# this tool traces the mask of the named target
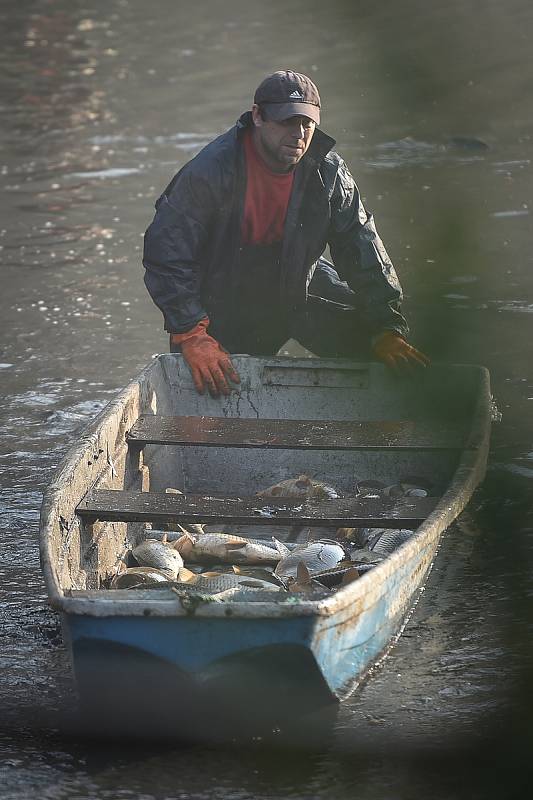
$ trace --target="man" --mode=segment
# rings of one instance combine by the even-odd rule
[[[202,394],[206,387],[213,396],[230,393],[230,382],[240,381],[228,352],[273,356],[291,336],[319,357],[378,358],[395,370],[429,364],[428,358],[406,342],[407,324],[400,312],[401,289],[397,276],[345,163],[333,149],[335,141],[316,127],[320,121],[320,99],[317,87],[307,76],[291,71],[278,71],[264,80],[256,90],[252,110],[243,114],[232,129],[215,139],[178,172],[156,204],[156,215],[146,233],[144,253],[145,283],[153,299],[163,313],[172,351],[180,350],[190,368],[196,389]],[[322,256],[328,244],[334,266]]]

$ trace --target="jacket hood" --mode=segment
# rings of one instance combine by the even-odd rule
[[[312,161],[318,163],[332,150],[336,143],[335,139],[331,137],[318,128],[316,128],[310,145],[302,161]],[[253,127],[253,120],[251,111],[245,111],[236,122],[237,136],[239,137],[247,129]]]

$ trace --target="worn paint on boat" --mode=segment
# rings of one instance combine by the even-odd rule
[[[399,381],[378,364],[360,364],[337,360],[234,357],[242,381],[238,391],[220,401],[196,394],[187,367],[178,354],[160,355],[104,409],[69,451],[44,497],[41,518],[41,561],[51,605],[60,613],[82,699],[97,696],[108,704],[140,677],[164,686],[176,704],[216,698],[258,693],[290,708],[343,698],[398,637],[427,577],[443,531],[457,517],[484,476],[490,432],[490,394],[488,374],[483,367],[434,365],[413,381]],[[351,496],[361,480],[378,480],[390,485],[413,473],[427,476],[439,490],[436,505],[409,540],[361,577],[325,597],[293,596],[290,602],[246,602],[240,594],[238,602],[182,602],[171,589],[108,590],[104,587],[127,551],[146,536],[141,514],[117,521],[80,516],[85,497],[92,490],[138,491],[149,500],[174,485],[187,495],[226,495],[237,499],[252,496],[266,486],[306,473],[336,488],[343,497]],[[197,432],[199,418],[229,420],[294,419],[324,421],[314,448],[306,448],[305,437],[286,446],[271,424],[269,438],[247,440],[244,446],[228,448],[208,430],[200,444],[198,433],[183,442],[183,430],[171,447],[156,441],[143,445],[130,433],[142,415],[185,418]],[[343,420],[360,424],[361,442],[341,437]],[[338,424],[337,439],[328,438],[328,421]],[[263,515],[257,522],[271,524]]]

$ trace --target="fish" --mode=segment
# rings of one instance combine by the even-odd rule
[[[263,580],[279,586],[279,580],[274,576],[273,571],[263,567],[243,565],[233,565],[232,569],[235,574],[250,578]]]
[[[342,562],[338,566],[319,572],[313,574],[313,579],[329,589],[337,586],[344,585],[358,578],[360,574],[357,566],[352,563],[346,563]]]
[[[369,564],[374,565],[384,560],[385,556],[378,553],[373,552],[367,548],[358,548],[350,551],[350,561],[359,567],[362,564]]]
[[[367,572],[375,568],[380,561],[374,562],[353,562],[353,566],[361,576]],[[384,560],[383,558],[380,560]]]
[[[425,479],[416,477],[407,477],[401,479],[399,482],[389,485],[377,480],[369,480],[359,481],[356,487],[356,496],[373,498],[386,497],[402,497],[406,496],[421,497],[425,497],[429,495],[431,486]]]
[[[335,538],[342,541],[343,540],[350,541],[356,536],[359,529],[355,528],[343,527],[345,528],[340,528],[336,529]]]
[[[378,555],[384,556],[388,555],[412,536],[415,531],[408,529],[370,528],[364,528],[359,530],[359,542],[364,548],[363,552],[371,552]],[[351,555],[352,561],[354,558],[353,551]]]
[[[194,583],[198,576],[196,572],[192,571],[186,567],[179,568],[177,579],[179,582],[188,583]]]
[[[293,577],[289,577],[287,581],[287,590],[293,594],[315,595],[320,594],[325,595],[325,586],[313,578],[310,572],[304,563],[300,561],[297,566],[296,573]]]
[[[401,482],[399,483],[390,485],[383,490],[384,496],[393,497],[428,497],[428,490],[422,487]]]
[[[167,583],[172,580],[172,572],[167,570],[163,570],[152,567],[134,567],[129,568],[113,577],[110,584],[110,589],[124,589],[137,588],[155,583]]]
[[[215,593],[238,587],[242,589],[267,590],[273,590],[277,591],[280,587],[271,582],[240,575],[233,573],[205,572],[195,577],[195,580],[185,584],[199,591],[207,591]]]
[[[248,539],[230,534],[218,533],[205,533],[199,536],[185,534],[171,545],[175,551],[181,555],[185,560],[200,561],[211,561],[216,560],[227,563],[258,564],[277,564],[281,557],[278,549],[271,543]]]
[[[311,574],[336,566],[346,558],[345,550],[339,543],[332,540],[322,539],[298,547],[280,560],[273,574],[283,582],[296,576],[299,564],[303,563]]]
[[[257,496],[264,497],[283,497],[306,498],[318,500],[323,499],[339,499],[340,495],[334,488],[315,480],[304,474],[294,478],[292,478],[282,481],[256,493]]]
[[[225,593],[217,594],[215,597],[230,600],[233,602],[270,602],[282,600],[290,597],[289,593],[283,589],[284,588],[273,586],[267,590],[255,589],[248,587],[238,587]]]
[[[368,548],[374,553],[386,556],[391,553],[405,542],[412,537],[414,531],[406,529],[374,529],[375,533],[368,541]]]
[[[173,547],[163,542],[153,539],[146,539],[138,545],[131,551],[134,559],[140,566],[149,567],[153,567],[164,570],[168,570],[172,576],[172,580],[176,580],[180,569],[183,568],[184,564],[182,557]]]
[[[414,497],[428,497],[428,492],[426,489],[419,487],[407,487],[404,492],[405,496]]]
[[[264,589],[253,586],[236,586],[227,588],[220,591],[212,591],[209,589],[196,589],[187,585],[180,586],[176,584],[172,586],[172,590],[180,599],[185,606],[193,605],[199,600],[213,602],[225,602],[229,601],[234,602],[271,602],[290,597],[289,593],[281,588],[271,585],[270,589]]]

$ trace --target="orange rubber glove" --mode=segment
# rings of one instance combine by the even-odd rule
[[[181,346],[181,351],[190,369],[195,387],[199,394],[203,394],[207,386],[212,397],[218,397],[220,393],[228,396],[231,390],[228,379],[235,383],[240,383],[240,378],[234,367],[228,354],[216,340],[207,334],[209,319],[205,318],[189,331],[181,334],[171,334],[171,344]]]
[[[391,330],[386,330],[373,342],[372,349],[375,356],[381,361],[398,373],[408,371],[415,367],[425,367],[429,365],[430,361],[428,357],[409,344],[402,336],[395,331]]]

